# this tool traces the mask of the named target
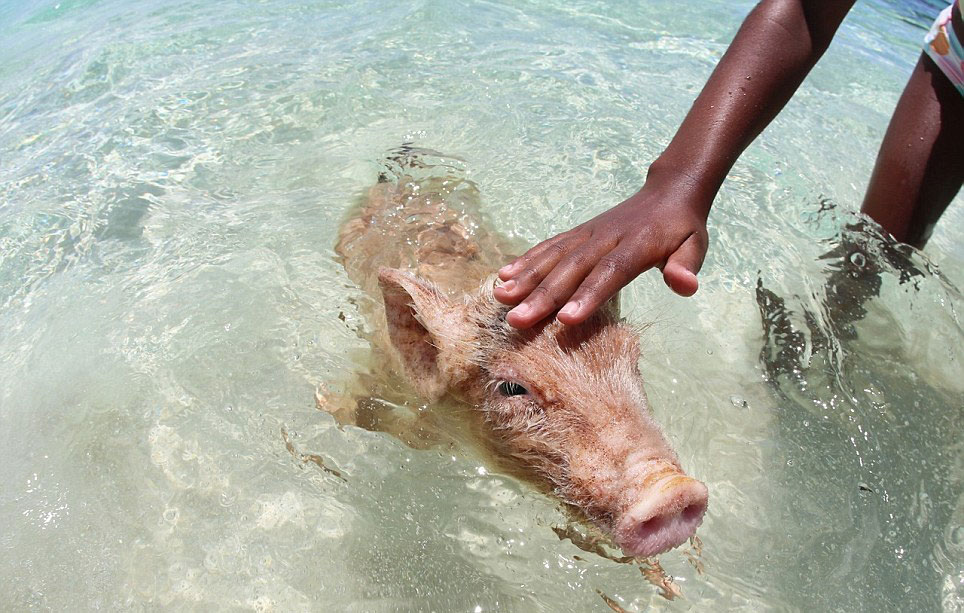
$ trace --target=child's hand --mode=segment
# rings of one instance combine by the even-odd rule
[[[506,304],[521,303],[509,312],[507,320],[510,325],[522,329],[530,327],[562,307],[556,318],[566,325],[579,324],[639,274],[655,266],[662,269],[665,283],[676,293],[686,296],[694,294],[698,287],[696,273],[700,270],[707,248],[706,215],[710,206],[679,195],[681,190],[649,188],[649,182],[640,192],[613,208],[577,227],[541,243],[499,271],[503,285],[495,288],[495,298]]]
[[[518,304],[507,316],[508,323],[517,328],[528,328],[560,308],[557,318],[566,325],[578,324],[636,276],[654,266],[661,267],[666,284],[679,294],[690,296],[698,289],[697,276],[707,249],[706,219],[716,193],[738,156],[777,114],[830,43],[835,32],[855,0],[762,0],[750,13],[665,151],[650,167],[643,189],[625,202],[574,229],[539,244],[498,272],[505,285],[495,289],[495,297],[504,304]]]

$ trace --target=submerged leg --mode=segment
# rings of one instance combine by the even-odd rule
[[[929,56],[922,54],[898,103],[882,143],[861,211],[870,216],[898,240],[919,248],[923,247],[938,219],[959,190],[964,176],[964,99]]]

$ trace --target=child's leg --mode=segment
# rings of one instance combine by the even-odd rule
[[[964,98],[929,56],[922,54],[895,110],[881,146],[862,209],[898,240],[922,248],[938,219],[959,190],[964,180]]]

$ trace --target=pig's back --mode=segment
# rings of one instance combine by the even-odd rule
[[[476,185],[464,177],[459,161],[425,150],[403,148],[387,159],[379,180],[360,201],[341,228],[336,249],[350,278],[372,296],[377,293],[377,272],[380,267],[409,269],[434,282],[451,295],[476,291],[481,281],[507,261],[505,239],[485,228],[479,210],[479,195]]]

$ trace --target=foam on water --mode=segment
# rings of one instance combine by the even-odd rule
[[[609,610],[609,601],[630,611],[673,608],[634,566],[584,551],[561,535],[570,519],[554,500],[491,466],[470,449],[443,445],[417,451],[384,434],[343,428],[313,405],[317,385],[338,389],[367,361],[361,293],[346,278],[331,249],[346,209],[376,177],[379,156],[406,140],[461,157],[481,190],[487,215],[513,238],[532,243],[584,220],[630,195],[674,131],[752,2],[472,2],[181,2],[156,5],[115,0],[59,1],[0,5],[0,408],[0,595],[12,610],[248,608],[259,610]],[[660,557],[689,606],[702,610],[959,610],[964,604],[964,537],[961,483],[962,380],[961,275],[964,251],[961,197],[952,204],[923,255],[899,250],[854,217],[890,112],[918,54],[929,3],[859,2],[828,54],[789,106],[733,169],[710,220],[711,248],[695,298],[672,297],[656,274],[645,275],[624,292],[624,311],[633,322],[656,321],[644,337],[643,368],[652,405],[690,474],[708,483],[711,499],[698,562],[678,550]],[[860,291],[872,294],[859,318],[845,308]],[[879,270],[879,288],[854,266]],[[419,412],[412,399],[399,412]]]

